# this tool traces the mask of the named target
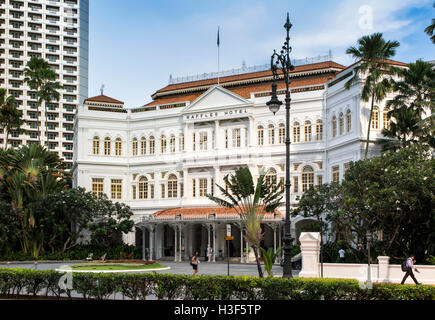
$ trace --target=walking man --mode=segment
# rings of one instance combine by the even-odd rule
[[[415,277],[413,271],[414,270],[419,273],[418,269],[414,266],[415,261],[415,257],[416,256],[412,255],[406,260],[405,267],[401,269],[405,272],[406,272],[402,280],[401,284],[403,285],[408,277],[410,275],[417,286],[419,283]]]

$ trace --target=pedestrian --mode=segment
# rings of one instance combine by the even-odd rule
[[[416,285],[420,284],[419,283],[415,277],[413,271],[414,270],[419,273],[420,273],[418,269],[416,268],[414,264],[416,263],[415,256],[416,255],[411,255],[402,265],[402,271],[405,272],[406,272],[402,280],[401,284],[403,285],[408,277],[409,275],[412,278]]]
[[[194,255],[192,257],[190,263],[193,269],[193,275],[196,275],[198,271],[198,265],[200,262],[198,258],[199,254],[197,250]]]
[[[338,252],[339,254],[340,262],[343,263],[345,262],[345,252],[342,247]]]

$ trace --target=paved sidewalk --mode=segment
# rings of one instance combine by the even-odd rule
[[[40,261],[36,264],[33,262],[21,262],[1,263],[0,268],[22,268],[44,270],[53,270],[62,266],[64,266],[81,263],[86,263],[83,261],[67,261],[45,262]],[[201,261],[198,268],[198,275],[228,275],[228,267],[226,262],[217,262],[213,263]],[[193,274],[193,270],[188,261],[179,262],[167,261],[157,261],[163,265],[171,268],[168,270],[156,271],[159,273],[186,274]],[[250,264],[230,263],[230,275],[243,276],[245,275],[250,276],[258,276],[257,265],[255,264]],[[277,263],[272,269],[275,276],[281,276],[283,269]],[[297,276],[300,270],[294,270],[292,275]],[[262,266],[262,267],[264,271],[264,266]]]

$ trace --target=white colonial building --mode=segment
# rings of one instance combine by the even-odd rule
[[[156,259],[167,257],[180,261],[198,250],[203,257],[208,248],[213,248],[212,261],[227,255],[224,238],[229,223],[234,239],[231,243],[230,255],[244,262],[247,245],[243,238],[238,216],[231,210],[219,208],[205,196],[209,193],[218,194],[217,184],[223,186],[223,177],[241,166],[248,166],[255,177],[262,169],[267,171],[268,179],[279,181],[285,178],[285,107],[273,115],[266,106],[271,94],[272,74],[269,70],[230,75],[216,79],[173,81],[152,95],[153,101],[137,109],[124,108],[124,103],[103,95],[87,99],[78,109],[75,121],[74,164],[73,168],[74,186],[80,186],[97,193],[106,193],[110,199],[128,204],[133,210],[137,229],[125,238],[126,242],[142,246],[148,257]],[[291,77],[291,205],[296,206],[298,197],[312,185],[341,180],[348,164],[363,158],[370,105],[361,100],[361,85],[357,84],[346,91],[344,84],[352,75],[357,64],[346,67],[331,61],[296,66]],[[284,208],[264,217],[265,247],[278,247],[282,244]],[[378,138],[383,127],[388,126],[383,103],[375,107],[370,140]],[[297,239],[304,217],[292,218],[292,236]],[[283,101],[285,84],[282,80],[278,82],[278,97]],[[376,145],[371,145],[370,152],[376,153]],[[398,66],[406,64],[390,61]]]

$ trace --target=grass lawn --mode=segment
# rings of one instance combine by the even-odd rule
[[[84,264],[79,264],[73,265],[70,267],[74,270],[121,270],[152,269],[164,268],[165,267],[158,263],[150,264],[144,265],[146,264],[138,264],[130,263],[132,264],[114,263],[82,263]]]

